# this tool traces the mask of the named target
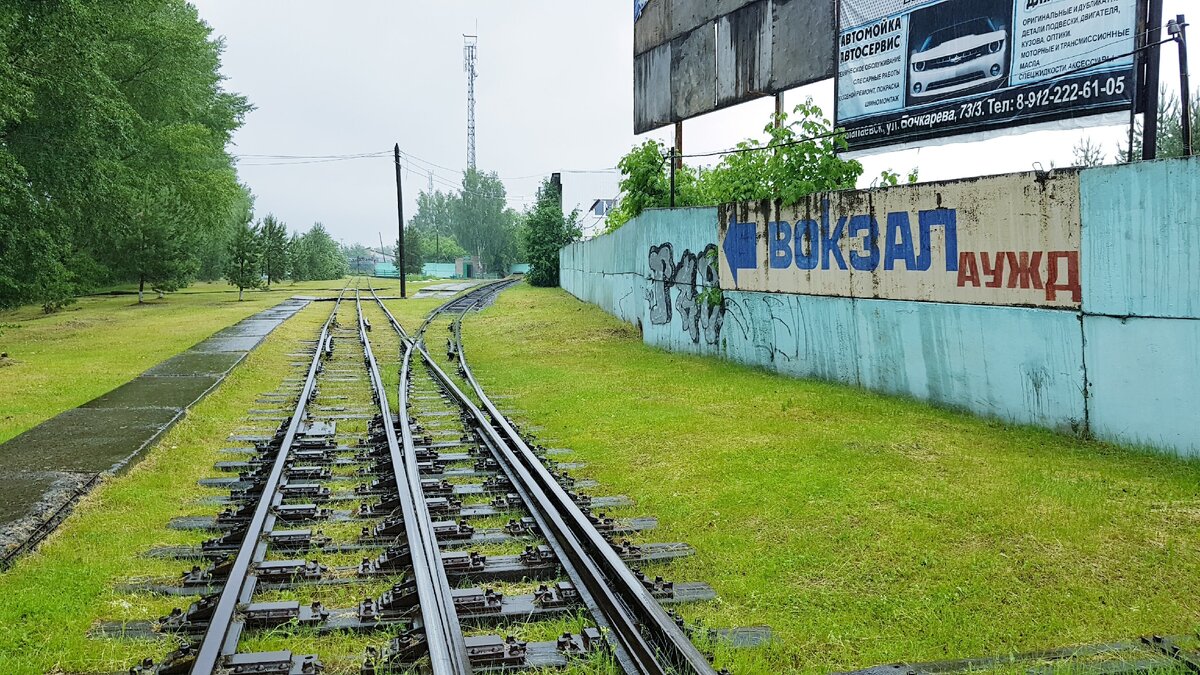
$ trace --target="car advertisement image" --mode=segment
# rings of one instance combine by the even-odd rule
[[[838,46],[836,125],[845,128],[851,150],[1129,109],[1133,98],[1132,75],[1136,0],[847,0],[843,0]]]

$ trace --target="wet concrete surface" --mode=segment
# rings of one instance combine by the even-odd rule
[[[47,523],[52,527],[67,507],[91,486],[94,477],[115,474],[128,465],[186,414],[187,409],[219,384],[232,369],[275,328],[308,304],[309,298],[293,298],[224,329],[182,353],[160,363],[129,382],[77,408],[66,411],[0,445],[0,560],[21,545],[31,534],[40,534]]]
[[[471,280],[462,282],[437,284],[424,287],[418,290],[414,297],[416,298],[435,297],[451,297],[480,283],[478,280]]]

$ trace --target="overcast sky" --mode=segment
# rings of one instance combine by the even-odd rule
[[[192,0],[202,16],[227,43],[222,66],[227,88],[246,95],[256,107],[234,139],[240,175],[257,196],[256,213],[276,213],[295,231],[321,220],[340,242],[378,245],[379,232],[390,246],[397,235],[395,187],[390,151],[396,142],[404,153],[405,216],[413,215],[417,191],[426,190],[432,173],[435,190],[457,187],[466,163],[466,83],[463,68],[463,33],[479,33],[476,87],[477,165],[503,177],[514,209],[529,204],[542,177],[562,170],[565,206],[587,208],[593,199],[615,196],[619,175],[608,170],[640,139],[632,133],[632,0],[361,0],[335,3],[324,0]],[[1049,131],[862,157],[865,187],[886,167],[904,173],[917,166],[922,180],[967,176],[1071,164],[1071,148],[1086,134],[1101,142],[1110,155],[1127,129],[1107,127],[1087,130]],[[768,98],[684,122],[685,153],[725,149],[761,130],[774,106]],[[788,109],[810,96],[832,115],[832,83],[821,83],[786,93]],[[1178,68],[1173,44],[1163,48],[1163,85],[1177,90]],[[272,156],[318,156],[385,152],[378,157],[341,161],[283,159]],[[1182,12],[1195,0],[1165,0],[1165,17]],[[1200,81],[1200,48],[1189,53],[1191,70]],[[644,135],[673,143],[672,130]]]

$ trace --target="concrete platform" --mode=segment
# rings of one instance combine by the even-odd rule
[[[415,298],[438,297],[452,297],[479,284],[481,280],[468,280],[460,282],[437,284],[426,286],[418,290],[414,296]]]
[[[97,478],[119,472],[155,442],[197,402],[219,384],[230,371],[274,329],[312,301],[308,298],[292,298],[224,329],[187,350],[156,365],[129,382],[74,409],[68,410],[0,445],[0,571],[4,566],[4,558],[27,546],[30,535],[40,538],[64,517],[71,504],[94,485]]]

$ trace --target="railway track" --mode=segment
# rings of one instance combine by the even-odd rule
[[[204,483],[229,489],[229,496],[211,500],[225,508],[215,517],[178,518],[172,527],[213,531],[201,546],[158,549],[149,554],[194,561],[175,582],[136,581],[125,589],[198,598],[155,622],[101,626],[100,634],[129,637],[177,634],[182,646],[159,663],[146,661],[130,670],[136,675],[301,674],[327,672],[318,649],[256,648],[263,644],[314,645],[312,637],[333,634],[380,635],[357,668],[361,675],[408,672],[462,675],[483,671],[582,667],[588,670],[633,673],[716,673],[678,617],[662,606],[715,597],[705,583],[672,583],[634,570],[646,564],[692,553],[686,544],[629,543],[627,536],[655,525],[652,519],[610,519],[602,509],[629,503],[622,497],[587,497],[568,469],[525,439],[484,392],[468,365],[459,327],[464,313],[486,304],[513,281],[505,280],[477,288],[435,309],[415,333],[407,333],[372,289],[343,290],[289,390],[263,396],[276,407],[254,411],[253,421],[279,423],[273,432],[233,436],[241,445],[216,467],[227,474]],[[427,349],[426,334],[447,327],[446,355],[457,369],[449,373]],[[343,599],[359,587],[382,589],[353,604]],[[351,556],[362,561],[356,565],[337,563]]]

